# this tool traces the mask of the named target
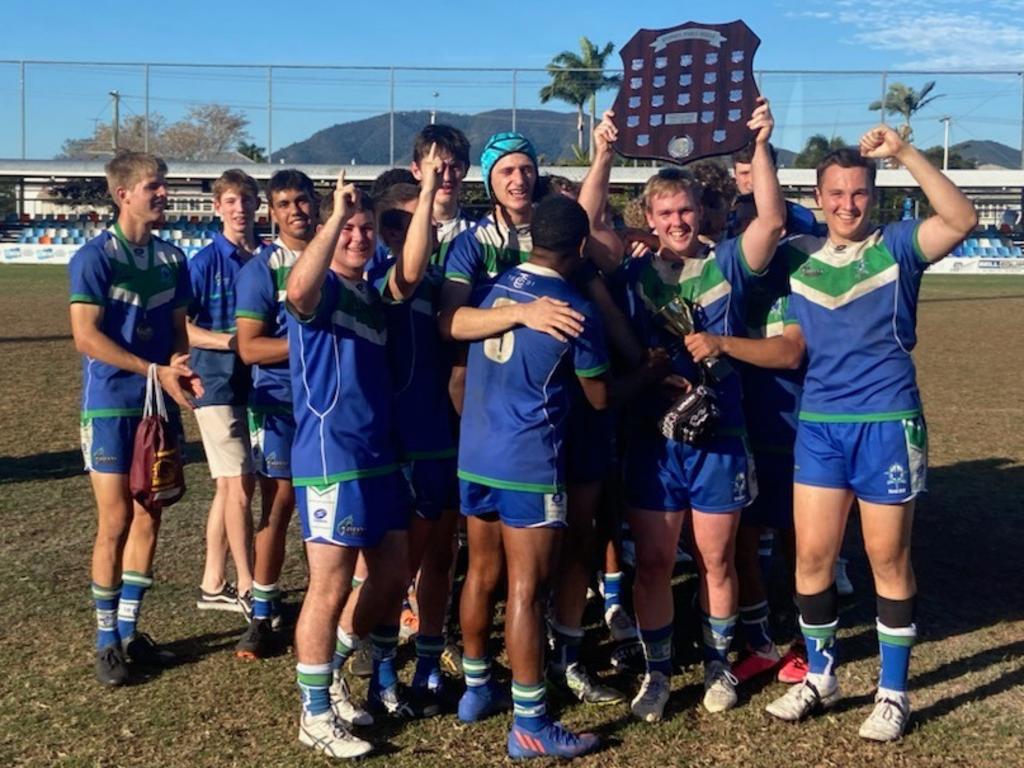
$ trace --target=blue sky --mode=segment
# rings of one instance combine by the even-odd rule
[[[162,6],[93,0],[87,4],[57,0],[32,4],[21,0],[5,15],[17,21],[17,33],[5,35],[2,58],[228,64],[466,67],[465,73],[399,72],[395,94],[397,108],[473,112],[512,106],[511,74],[471,71],[488,67],[541,68],[558,51],[577,48],[579,35],[622,46],[638,27],[666,28],[692,19],[686,9],[666,2],[593,0],[585,4],[527,0],[510,3],[438,4],[397,0],[385,3],[292,2],[202,3],[186,0]],[[759,70],[1023,69],[1024,65],[1024,0],[953,1],[949,0],[806,0],[799,2],[721,2],[695,20],[712,23],[742,18],[763,40],[753,65]],[[52,157],[65,137],[89,135],[96,120],[110,120],[109,89],[121,90],[126,113],[143,112],[143,80],[139,69],[31,65],[27,74],[28,156]],[[386,71],[279,70],[274,76],[273,146],[280,147],[330,125],[386,111],[389,97]],[[878,75],[766,75],[761,85],[776,107],[778,145],[797,150],[810,133],[838,134],[852,141],[878,117],[865,108],[882,90]],[[991,138],[1019,147],[1022,93],[1019,76],[892,75],[915,88],[934,78],[942,96],[915,121],[918,144],[928,146],[942,142],[941,115],[952,116],[952,141]],[[248,115],[252,140],[268,144],[267,87],[265,70],[155,68],[150,75],[150,108],[174,121],[191,102],[212,101],[230,104]],[[20,156],[18,66],[0,64],[0,157]],[[517,78],[517,106],[537,107],[536,93],[546,80],[542,72],[521,72]],[[615,98],[611,91],[602,94],[603,106]],[[470,12],[451,13],[453,7],[472,7]]]

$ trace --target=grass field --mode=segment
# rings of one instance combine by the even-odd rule
[[[742,689],[738,709],[713,716],[700,709],[700,667],[684,656],[665,724],[652,727],[631,722],[627,709],[564,705],[559,715],[568,725],[599,730],[609,745],[580,766],[903,766],[1024,765],[1024,571],[1020,554],[1024,533],[1024,278],[929,276],[924,283],[916,356],[929,422],[931,446],[930,494],[920,503],[915,534],[920,636],[912,667],[913,727],[902,743],[886,746],[864,744],[855,733],[868,708],[877,667],[873,599],[859,537],[850,569],[858,595],[842,609],[842,704],[826,717],[795,727],[772,721],[762,709],[783,687],[769,682]],[[117,690],[101,690],[92,677],[93,615],[88,592],[88,560],[95,523],[93,501],[78,449],[79,360],[69,335],[64,268],[2,266],[0,270],[0,599],[5,619],[0,634],[0,765],[144,765],[165,768],[198,765],[322,765],[328,760],[296,744],[297,699],[291,655],[248,664],[234,660],[231,650],[242,628],[237,615],[198,613],[193,603],[202,563],[202,532],[211,490],[204,463],[188,467],[189,495],[166,513],[156,565],[156,586],[144,606],[143,627],[183,656],[182,664],[142,683]],[[380,726],[370,734],[382,747],[366,766],[493,766],[504,761],[504,719],[466,728],[449,716],[421,724]],[[297,536],[292,538],[284,582],[294,605],[304,584]],[[195,452],[195,423],[186,425]],[[603,648],[588,650],[600,665]]]

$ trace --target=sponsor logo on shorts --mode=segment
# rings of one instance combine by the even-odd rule
[[[544,494],[544,501],[545,521],[549,523],[556,522],[565,522],[567,515],[567,496],[563,493],[557,493],[553,494]]]
[[[886,473],[886,481],[889,495],[905,495],[908,491],[908,473],[906,469],[903,465],[897,463],[890,466]]]
[[[733,483],[733,500],[737,502],[745,501],[747,496],[747,486],[748,486],[746,474],[743,472],[738,472],[735,477]]]
[[[365,535],[368,530],[363,526],[357,525],[351,515],[338,522],[335,528],[337,535],[344,537],[361,537]]]
[[[116,456],[108,454],[101,448],[97,448],[92,455],[92,461],[94,465],[109,465],[116,464],[118,460]]]
[[[313,513],[314,519],[318,520],[322,520],[326,518],[329,513],[327,509],[321,508],[317,508]]]

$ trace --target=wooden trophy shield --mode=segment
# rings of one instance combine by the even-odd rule
[[[705,157],[734,153],[754,139],[754,133],[745,125],[755,107],[759,91],[753,75],[752,60],[761,41],[742,20],[725,24],[704,24],[689,22],[673,28],[657,30],[640,29],[620,51],[624,68],[623,82],[613,107],[618,136],[615,148],[622,156],[683,164]]]

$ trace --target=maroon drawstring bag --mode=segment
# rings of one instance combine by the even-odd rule
[[[185,492],[185,485],[182,456],[177,433],[169,425],[163,392],[156,375],[157,366],[153,364],[148,368],[144,413],[135,433],[132,461],[129,478],[131,496],[146,509],[152,511],[172,504],[181,499]]]

